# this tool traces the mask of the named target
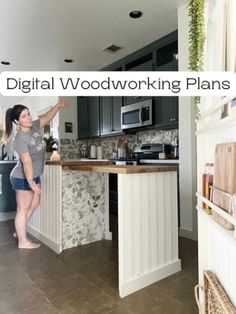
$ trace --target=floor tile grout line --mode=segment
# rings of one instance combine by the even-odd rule
[[[13,244],[13,241],[8,241],[10,242],[4,242],[0,243],[0,249],[1,247],[2,246],[9,245]]]
[[[51,305],[56,309],[59,314],[60,312],[56,307],[48,298],[44,293],[36,284],[28,275],[28,274],[23,271],[26,276],[33,284],[40,293],[43,296],[47,303]],[[106,295],[101,289],[94,284],[92,283],[83,276],[80,274],[81,277],[86,281],[100,291],[97,292],[100,293],[98,292],[102,293],[104,295]],[[74,293],[74,291],[71,291],[67,293],[62,296],[64,297],[68,296]],[[115,301],[111,296],[107,295],[108,297],[114,301]]]
[[[122,310],[124,305],[124,313],[133,313],[131,308],[127,308],[125,302],[124,304],[123,299],[119,300],[113,299],[112,294],[114,295],[114,298],[116,298],[116,294],[111,290],[111,296],[109,293],[110,291],[105,288],[113,287],[110,285],[100,288],[96,286],[96,281],[93,283],[83,275],[80,273],[78,273],[79,277],[89,284],[97,289],[96,293],[102,293],[99,295],[106,295],[108,302],[110,298],[110,300],[114,301],[114,308],[109,310],[108,309],[104,310],[104,314],[110,314],[114,311],[120,308]],[[35,288],[35,292],[39,292],[42,297],[43,295],[43,303],[32,308],[26,308],[23,310],[29,310],[39,308],[40,310],[40,306],[49,306],[55,309],[56,313],[62,313],[53,303],[54,299],[48,299],[47,297],[37,284],[37,279],[35,282],[30,276],[30,272],[27,273],[27,269],[23,267],[17,258],[16,260],[16,264],[24,275],[33,283],[33,288]],[[170,295],[171,299],[176,302],[180,303],[184,306],[184,302],[181,297],[180,299],[174,295]],[[11,254],[11,246],[1,247],[3,254],[9,251]],[[165,287],[158,287],[165,295],[169,295]],[[64,266],[69,267],[68,262],[58,259]],[[187,266],[187,270],[193,267],[192,263]],[[112,284],[115,279],[107,282]],[[185,276],[186,274],[186,269],[183,268],[181,272],[185,270]],[[64,296],[66,297],[70,293],[66,293]],[[15,257],[10,255],[12,260]],[[110,263],[113,263],[109,260],[106,260]],[[108,292],[102,290],[103,288]],[[8,247],[10,247],[10,252],[8,248]],[[190,260],[188,257],[188,261]],[[70,294],[74,292],[72,291]],[[189,281],[192,282],[192,280]],[[86,276],[86,271],[85,274]],[[183,278],[184,280],[184,275]],[[61,296],[56,296],[59,297]]]
[[[47,303],[48,304],[49,304],[59,313],[60,313],[58,309],[54,306],[43,292],[36,284],[29,276],[26,272],[23,271],[26,277],[32,282],[36,289],[43,297]],[[34,308],[29,308],[26,310],[30,309],[29,310]]]
[[[120,305],[120,303],[110,295],[108,294],[103,290],[97,286],[92,282],[87,279],[87,278],[80,274],[80,276],[84,279],[90,284],[99,290],[103,295],[108,297],[112,300],[117,304]]]
[[[90,281],[84,276],[80,273],[79,274],[80,276],[90,284],[99,290],[103,295],[108,297],[118,305],[120,305],[120,302],[118,301],[110,295],[108,294],[103,290],[97,286],[92,282]],[[107,261],[113,264],[117,265],[117,264],[112,262],[109,260]],[[66,264],[66,262],[62,260],[62,262],[65,266]]]
[[[46,303],[51,305],[57,312],[58,313],[60,313],[58,309],[54,306],[42,291],[36,284],[29,276],[20,266],[17,262],[17,265],[22,272],[26,277],[32,284],[35,288],[35,290],[39,292],[43,297],[43,298],[46,302]],[[30,307],[25,307],[27,308],[22,309],[22,311],[36,309],[45,304],[39,304],[39,305],[35,307],[36,306]]]

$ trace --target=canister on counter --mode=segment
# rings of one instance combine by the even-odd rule
[[[97,148],[97,159],[103,159],[102,148],[103,147],[99,146]]]
[[[96,157],[96,145],[91,145],[90,152],[90,158],[95,159],[96,159],[97,155]]]

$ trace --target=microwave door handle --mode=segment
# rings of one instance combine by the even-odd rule
[[[143,121],[142,108],[140,108],[139,111],[139,120],[142,124]]]

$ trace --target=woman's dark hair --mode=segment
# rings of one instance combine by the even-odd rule
[[[22,111],[26,109],[28,110],[29,109],[25,106],[20,104],[18,104],[13,107],[14,108],[10,108],[6,111],[5,120],[5,130],[3,136],[4,143],[5,142],[7,142],[11,135],[12,134],[13,124],[14,122],[19,120],[19,117]]]

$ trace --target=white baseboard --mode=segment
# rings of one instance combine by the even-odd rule
[[[186,238],[191,240],[198,241],[197,233],[196,235],[194,232],[184,229],[179,228],[179,236]]]
[[[40,233],[40,232],[29,226],[27,226],[27,232],[28,232],[33,236],[50,248],[55,252],[58,254],[60,254],[62,251],[62,245],[55,242],[50,239],[44,235]]]
[[[15,211],[13,212],[8,212],[0,213],[0,221],[2,221],[11,220],[15,218],[16,213]]]
[[[119,292],[121,298],[122,298],[143,288],[169,276],[181,270],[181,262],[180,260],[176,260],[176,261],[169,264],[161,267],[155,270],[136,278],[131,281],[121,284],[120,283]]]

